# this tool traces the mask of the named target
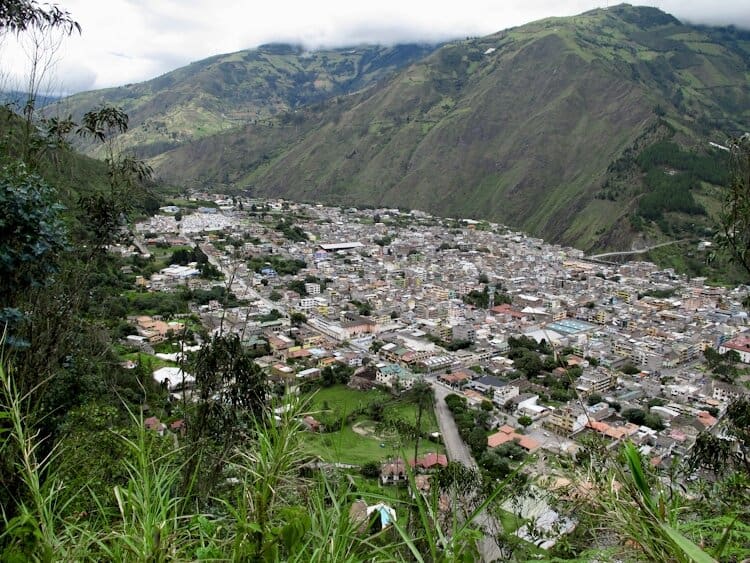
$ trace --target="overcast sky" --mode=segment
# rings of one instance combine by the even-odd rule
[[[579,0],[379,0],[372,2],[357,0],[133,0],[61,0],[58,4],[67,9],[83,29],[82,34],[65,40],[59,53],[54,90],[70,92],[120,85],[149,79],[186,64],[216,54],[231,52],[277,41],[301,43],[311,48],[370,43],[388,44],[411,41],[436,41],[487,34],[549,16],[571,15],[618,2]],[[747,0],[655,0],[649,4],[659,7],[684,21],[750,27],[750,8]],[[24,54],[6,37],[0,55],[4,74],[22,74]]]

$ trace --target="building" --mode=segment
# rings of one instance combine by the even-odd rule
[[[423,456],[414,460],[410,461],[410,465],[415,468],[424,471],[428,471],[448,466],[448,460],[446,455],[433,452],[429,452]]]
[[[741,334],[733,339],[722,343],[719,347],[719,353],[724,354],[730,351],[735,351],[739,354],[741,363],[750,363],[750,335]]]
[[[470,381],[471,381],[471,377],[464,372],[458,372],[456,373],[445,374],[437,376],[438,381],[444,384],[453,389],[460,389]]]
[[[555,432],[565,435],[571,435],[583,429],[588,421],[587,415],[579,408],[573,407],[569,405],[564,406],[553,410],[550,415],[545,421],[544,426]]]
[[[402,459],[398,458],[397,459],[388,461],[382,464],[380,470],[380,480],[383,485],[407,483],[408,479],[406,469],[406,464]]]
[[[578,379],[576,390],[583,396],[588,396],[592,394],[605,392],[615,386],[617,382],[617,378],[615,373],[603,367],[598,368],[598,369],[586,372]]]
[[[530,453],[532,453],[537,450],[540,446],[539,442],[528,436],[519,434],[511,427],[507,425],[502,425],[497,433],[490,435],[487,439],[488,448],[492,449],[508,442],[516,441],[518,445]]]

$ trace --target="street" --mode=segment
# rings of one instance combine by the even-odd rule
[[[445,402],[445,397],[453,391],[433,381],[432,385],[435,395],[435,411],[441,433],[449,460],[459,462],[470,468],[477,469],[477,465],[468,448],[461,438],[454,420]],[[479,550],[482,556],[482,560],[488,563],[502,558],[503,555],[493,536],[499,529],[499,523],[490,515],[483,511],[477,516],[476,521],[486,532],[479,544]]]

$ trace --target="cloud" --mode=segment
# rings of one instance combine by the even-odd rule
[[[69,65],[65,81],[83,88],[99,88],[145,80],[191,62],[214,55],[255,47],[263,43],[276,42],[300,43],[310,48],[342,46],[363,43],[433,42],[469,36],[485,35],[545,17],[571,15],[617,3],[604,0],[379,0],[375,2],[354,2],[350,0],[292,0],[259,3],[241,0],[96,0],[65,0],[61,3],[83,27],[83,35],[69,38],[64,47],[64,61]],[[654,5],[686,21],[716,25],[732,24],[750,28],[750,11],[745,0],[726,0],[719,5],[713,0],[654,0]],[[3,56],[3,64],[14,66],[14,58]]]
[[[96,72],[88,66],[72,61],[63,61],[59,66],[57,74],[58,90],[56,93],[65,94],[89,90],[95,87],[97,76]]]

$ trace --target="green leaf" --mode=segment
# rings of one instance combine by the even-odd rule
[[[657,513],[656,508],[646,476],[643,469],[639,452],[633,444],[629,442],[624,446],[624,454],[634,482],[648,508],[655,514]]]
[[[736,521],[739,516],[735,515],[731,522],[725,529],[721,537],[719,542],[713,551],[714,551],[714,556],[720,557],[727,545]]]
[[[716,560],[694,543],[672,527],[666,524],[661,524],[662,529],[682,552],[685,556],[695,563],[717,563]]]

